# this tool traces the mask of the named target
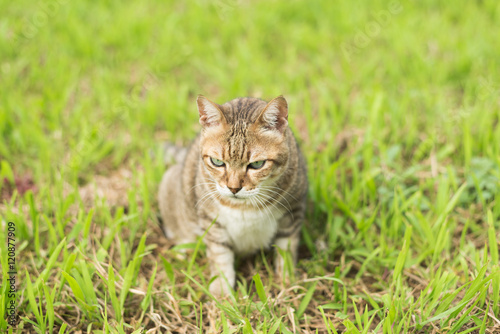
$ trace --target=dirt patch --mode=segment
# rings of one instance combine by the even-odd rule
[[[14,182],[10,182],[6,177],[2,181],[2,185],[0,193],[0,202],[3,202],[3,200],[9,200],[13,195],[15,190],[17,190],[18,194],[22,196],[28,191],[31,190],[35,193],[37,190],[35,183],[32,176],[29,174],[21,176],[17,176],[14,178]]]

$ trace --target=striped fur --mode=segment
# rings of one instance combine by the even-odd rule
[[[213,276],[218,275],[210,287],[211,292],[218,295],[228,294],[228,282],[231,287],[235,284],[234,254],[249,254],[272,245],[291,251],[292,257],[296,260],[300,229],[304,217],[306,196],[308,187],[305,162],[288,124],[288,113],[286,100],[280,96],[268,103],[257,98],[238,98],[221,105],[212,102],[200,95],[197,100],[202,131],[187,150],[172,146],[168,151],[176,163],[165,172],[159,191],[159,205],[166,235],[177,243],[193,242],[208,229],[204,239]],[[278,275],[282,273],[284,261],[278,253],[274,264]],[[265,160],[264,165],[258,169],[249,168],[250,163]],[[210,158],[224,162],[224,166],[216,166]]]

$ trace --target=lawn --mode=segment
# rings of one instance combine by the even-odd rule
[[[500,272],[498,247],[500,231],[500,3],[496,0],[470,1],[262,1],[235,0],[159,1],[20,0],[0,2],[0,237],[1,248],[0,332],[28,333],[500,333]],[[173,248],[158,226],[157,186],[165,169],[160,150],[164,140],[187,145],[199,130],[196,96],[202,94],[220,103],[242,95],[270,99],[283,93],[289,104],[289,122],[307,159],[310,185],[306,221],[302,229],[300,260],[282,282],[272,272],[272,252],[264,251],[252,257],[237,260],[238,283],[231,297],[217,300],[208,294],[209,277],[203,242]]]

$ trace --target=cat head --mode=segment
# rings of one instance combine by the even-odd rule
[[[287,169],[289,157],[288,136],[290,135],[288,125],[288,112],[287,101],[281,95],[267,103],[262,100],[254,98],[240,98],[232,100],[222,105],[215,103],[200,95],[197,101],[202,130],[200,139],[201,155],[206,175],[214,181],[221,201],[225,201],[233,204],[249,202],[255,203],[252,198],[272,186]]]

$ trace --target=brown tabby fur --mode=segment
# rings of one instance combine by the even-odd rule
[[[214,103],[200,95],[197,100],[202,132],[187,149],[170,147],[173,160],[177,162],[165,172],[159,191],[159,205],[166,235],[177,243],[193,242],[208,229],[205,240],[212,276],[218,276],[211,284],[210,291],[217,295],[227,294],[235,283],[234,254],[248,254],[273,245],[291,251],[292,257],[296,261],[300,229],[304,217],[307,188],[306,164],[287,122],[288,112],[286,100],[280,96],[268,103],[257,98],[238,98],[221,105]],[[278,252],[274,265],[278,274],[282,274],[284,261]],[[248,164],[262,160],[266,161],[261,169],[251,169]],[[221,160],[226,164],[221,167],[214,166],[210,158]]]

